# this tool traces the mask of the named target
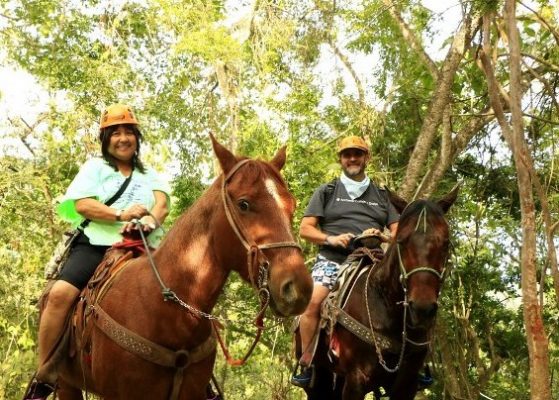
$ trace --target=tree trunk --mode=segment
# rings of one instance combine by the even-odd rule
[[[524,307],[524,320],[530,359],[530,376],[531,400],[551,400],[548,342],[543,322],[541,305],[538,301],[537,290],[536,263],[536,239],[535,208],[532,189],[532,179],[529,168],[524,167],[529,156],[524,136],[521,103],[520,76],[520,43],[518,29],[516,25],[516,0],[507,0],[505,4],[505,13],[509,38],[510,62],[510,72],[512,127],[512,139],[514,156],[518,177],[519,192],[522,215],[523,244],[521,249],[522,277],[522,292]]]
[[[511,88],[510,103],[512,118],[512,129],[506,120],[499,95],[499,89],[491,62],[488,56],[491,52],[489,37],[490,31],[489,27],[490,21],[488,16],[484,16],[484,30],[483,49],[481,56],[483,65],[487,78],[490,99],[505,138],[513,154],[517,177],[521,210],[521,220],[523,241],[521,249],[521,279],[524,319],[529,353],[531,398],[535,400],[551,400],[549,365],[548,343],[543,323],[541,306],[538,301],[536,271],[536,242],[535,209],[532,188],[532,177],[530,173],[530,168],[526,168],[528,157],[528,147],[524,138],[521,103],[520,76],[520,61],[519,40],[515,17],[515,0],[507,0],[505,8],[507,24],[509,32],[510,66],[510,84]]]

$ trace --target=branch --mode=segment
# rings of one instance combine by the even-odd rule
[[[468,15],[453,40],[452,44],[442,65],[436,87],[431,97],[431,101],[427,110],[425,118],[417,139],[416,144],[412,152],[400,192],[403,197],[410,198],[422,169],[430,152],[432,143],[435,137],[443,116],[443,111],[451,100],[450,95],[456,72],[463,58],[470,41],[472,33],[476,28],[480,20],[478,16],[472,17]]]
[[[348,59],[339,49],[333,42],[332,38],[329,38],[328,43],[334,52],[342,62],[347,69],[351,75],[356,85],[358,93],[359,99],[359,103],[361,106],[365,106],[365,98],[364,89],[362,83],[359,78],[351,63],[350,63]]]
[[[527,9],[532,12],[541,23],[546,26],[547,29],[551,32],[555,39],[558,45],[559,45],[559,34],[547,21],[544,17],[539,14],[539,13],[528,6],[523,2],[519,0],[519,3]]]
[[[334,42],[334,36],[330,33],[334,30],[332,28],[333,18],[330,16],[326,16],[328,28],[326,32],[326,41],[333,51],[335,55],[339,58],[346,68],[352,77],[355,83],[358,92],[359,100],[359,104],[363,107],[365,104],[365,97],[363,85],[356,72],[349,60],[347,56],[341,52]],[[321,14],[325,14],[316,0],[314,2],[315,7]]]
[[[404,39],[408,44],[417,54],[431,74],[435,81],[438,79],[439,71],[434,61],[428,55],[412,29],[410,29],[408,24],[404,20],[401,15],[397,10],[392,0],[383,0],[383,2],[396,22],[400,29],[402,35]]]
[[[488,39],[489,33],[488,23],[484,23],[484,41],[483,50],[479,52],[480,59],[486,76],[489,90],[489,97],[505,139],[513,152],[521,150],[515,148],[516,145],[523,146],[523,143],[516,143],[513,139],[513,133],[505,117],[501,101],[498,94],[499,90],[492,63],[488,56],[491,47]],[[527,168],[531,176],[533,184],[540,197],[546,228],[546,235],[548,246],[547,250],[552,272],[557,303],[559,304],[559,271],[557,265],[557,258],[550,229],[550,218],[548,201],[538,176],[534,171],[534,167],[528,151],[521,152],[523,166]]]
[[[544,87],[548,94],[551,98],[556,109],[559,111],[559,104],[555,95],[555,91],[551,86],[548,80],[547,80],[523,61],[523,63],[527,68],[530,73],[544,85]]]
[[[559,72],[559,66],[555,65],[548,61],[532,54],[524,52],[520,54],[525,57],[530,58],[536,61],[549,67],[552,71],[557,72]],[[500,56],[506,56],[508,55],[504,54]]]
[[[427,184],[420,195],[423,197],[430,197],[433,193],[442,178],[457,156],[460,155],[474,136],[489,123],[496,118],[490,106],[487,106],[481,113],[474,115],[477,117],[468,119],[467,124],[460,129],[456,134],[450,145],[449,154],[445,157],[439,153],[433,161],[432,167],[429,171],[425,180]]]

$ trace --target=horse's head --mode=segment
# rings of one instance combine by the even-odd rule
[[[412,327],[423,328],[428,328],[432,325],[438,307],[437,300],[443,281],[445,267],[449,251],[449,227],[444,215],[457,198],[458,186],[438,201],[424,200],[417,200],[409,203],[389,191],[390,200],[401,214],[398,228],[393,249],[398,260],[401,285],[407,293],[410,313],[410,317],[408,321]]]
[[[229,237],[228,243],[232,243],[229,253],[236,260],[230,265],[246,280],[252,283],[264,297],[269,295],[270,305],[279,316],[296,315],[302,313],[310,300],[312,289],[312,281],[304,263],[302,251],[295,241],[292,231],[292,221],[296,203],[279,172],[285,163],[286,157],[285,147],[279,150],[275,157],[269,162],[237,157],[219,143],[211,136],[213,147],[223,172],[220,179],[223,216],[225,227],[223,234]],[[224,237],[223,244],[227,242]]]

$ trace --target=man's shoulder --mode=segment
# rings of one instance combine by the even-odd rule
[[[337,178],[325,183],[323,183],[315,189],[315,192],[319,192],[332,191],[335,189],[338,179],[339,178]]]
[[[371,178],[370,181],[370,187],[374,188],[383,194],[386,194],[389,189],[388,188],[386,185],[387,184],[381,183],[379,184],[375,183]]]

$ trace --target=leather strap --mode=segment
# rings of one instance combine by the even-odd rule
[[[201,344],[190,350],[180,350],[174,351],[149,340],[119,324],[104,311],[98,303],[93,308],[95,315],[94,321],[97,327],[119,346],[149,362],[166,367],[175,368],[175,373],[173,379],[173,387],[170,395],[169,400],[177,400],[180,392],[180,388],[184,377],[184,370],[190,365],[202,361],[213,353],[216,347],[216,339],[212,329],[212,334]]]

